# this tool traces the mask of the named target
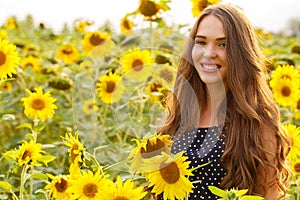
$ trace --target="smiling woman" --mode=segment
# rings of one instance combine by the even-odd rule
[[[280,119],[280,114],[265,76],[266,71],[265,58],[261,52],[254,27],[241,9],[231,4],[217,4],[206,7],[200,14],[190,32],[178,67],[178,73],[174,87],[174,92],[169,97],[166,102],[168,113],[157,133],[171,135],[173,140],[172,147],[173,154],[183,151],[191,163],[190,168],[195,169],[189,179],[195,187],[188,197],[189,200],[208,199],[218,199],[207,186],[216,186],[226,190],[233,188],[248,189],[248,194],[263,197],[267,200],[281,199],[286,192],[284,184],[289,174],[285,162],[290,143],[284,132]]]

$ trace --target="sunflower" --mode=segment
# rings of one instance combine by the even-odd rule
[[[176,77],[176,73],[177,73],[175,69],[168,64],[170,63],[166,63],[155,70],[153,74],[153,80],[157,82],[161,82],[162,84],[168,88],[170,88],[174,85]]]
[[[130,31],[128,32],[132,31],[132,30],[134,26],[133,22],[132,21],[127,18],[129,17],[124,17],[123,19],[122,17],[120,24],[120,28],[122,33],[126,32]]]
[[[29,67],[31,67],[34,72],[39,71],[40,71],[41,67],[41,64],[39,58],[35,57],[37,56],[30,55],[22,59],[21,64],[23,69],[25,69]]]
[[[114,45],[114,43],[111,39],[109,34],[105,32],[99,32],[101,31],[97,32],[89,32],[85,34],[83,39],[82,42],[83,49],[86,54],[90,54],[93,58],[101,57],[105,57],[107,55],[111,52]]]
[[[273,92],[274,98],[279,105],[284,106],[292,106],[293,102],[297,101],[298,97],[299,97],[300,93],[297,82],[293,82],[293,81],[287,78],[282,78],[280,79],[274,79],[271,86]]]
[[[296,160],[299,158],[300,158],[300,128],[293,124],[284,124],[284,127],[287,133],[291,139],[291,148],[289,153],[288,156],[289,157],[291,161]]]
[[[9,17],[8,19],[7,17],[6,24],[7,29],[13,30],[17,28],[16,18],[14,17]]]
[[[47,175],[51,180],[51,182],[45,186],[46,191],[47,190],[50,190],[49,194],[52,200],[53,199],[66,200],[70,199],[71,195],[68,193],[67,192],[67,188],[70,187],[69,178],[69,176],[67,175],[60,175],[54,176],[50,174],[47,174]]]
[[[22,51],[27,55],[30,54],[35,55],[39,51],[37,46],[32,44],[28,44],[30,45],[26,45],[23,49]]]
[[[104,193],[104,200],[138,200],[143,199],[143,197],[148,193],[143,191],[144,188],[142,187],[135,187],[134,183],[132,179],[127,179],[122,185],[122,180],[120,176],[117,176],[116,184],[115,186],[112,182],[112,186],[111,189]]]
[[[182,151],[174,155],[168,154],[164,152],[159,156],[153,157],[145,160],[142,167],[143,171],[147,171],[145,176],[149,183],[148,187],[153,187],[152,192],[156,195],[163,194],[163,200],[172,200],[176,199],[180,200],[184,200],[194,187],[193,185],[189,180],[187,176],[193,176],[192,172],[189,168],[190,161],[186,161],[188,157],[184,156]]]
[[[169,96],[171,91],[165,87],[165,86],[160,83],[151,82],[146,89],[146,94],[150,96],[149,97],[150,102],[154,103],[158,103],[158,101],[163,108],[166,106],[166,100],[168,96]]]
[[[296,100],[292,106],[294,113],[294,117],[297,121],[298,120],[300,119],[300,97],[299,95],[297,102]]]
[[[82,61],[79,65],[81,71],[82,71],[92,74],[94,71],[94,67],[93,69],[94,64],[91,60],[87,59],[87,60]]]
[[[8,34],[6,30],[4,29],[0,29],[0,40],[3,39],[1,40],[6,40],[4,39],[8,40]]]
[[[19,65],[20,58],[16,49],[16,46],[14,45],[9,43],[8,40],[4,40],[0,39],[0,81],[1,79],[3,80],[7,79],[7,76],[12,77],[12,74],[16,74],[16,68],[18,68],[18,63]]]
[[[135,140],[137,147],[133,148],[131,152],[128,157],[129,161],[131,164],[130,169],[132,170],[136,170],[137,173],[141,173],[141,165],[145,159],[153,157],[159,155],[163,152],[169,153],[172,141],[169,135],[164,135],[154,134],[150,136],[141,140]]]
[[[170,10],[170,8],[167,4],[171,1],[161,0],[157,1],[151,0],[139,0],[139,6],[137,10],[136,9],[136,13],[139,13],[143,15],[146,21],[147,20],[154,20],[160,17],[158,16],[164,11]]]
[[[91,25],[93,24],[93,23],[85,21],[79,20],[81,21],[76,22],[75,30],[76,30],[83,33],[84,31],[85,33],[86,28]]]
[[[146,89],[146,94],[149,95],[150,102],[155,103],[159,102],[161,98],[161,95],[160,90],[163,90],[163,85],[159,83],[151,82]]]
[[[122,70],[125,74],[125,77],[127,77],[134,80],[141,81],[145,81],[151,74],[153,66],[153,58],[149,50],[141,50],[138,48],[136,48],[121,57]]]
[[[210,5],[216,4],[220,2],[220,0],[190,0],[192,3],[192,13],[194,17],[198,17],[203,10]]]
[[[77,61],[79,57],[79,53],[76,47],[72,44],[66,44],[61,46],[60,46],[56,54],[56,58],[60,60],[64,61],[65,64],[70,64]]]
[[[54,103],[57,99],[51,97],[51,93],[47,92],[43,94],[42,87],[38,87],[35,92],[31,92],[30,90],[26,90],[29,95],[29,97],[25,97],[21,98],[21,101],[23,101],[24,108],[25,106],[24,112],[29,118],[38,119],[39,119],[43,122],[44,122],[46,118],[52,118],[54,114],[54,110],[58,108],[57,107]]]
[[[69,171],[71,175],[76,174],[80,171],[80,167],[83,162],[83,159],[82,159],[85,148],[83,144],[79,141],[79,136],[78,132],[75,132],[74,137],[71,132],[67,132],[65,136],[66,137],[62,137],[63,140],[65,145],[69,147],[69,150],[68,150],[71,163]]]
[[[41,166],[40,160],[41,161],[43,156],[42,153],[46,153],[42,150],[41,145],[41,144],[36,143],[32,140],[31,140],[28,142],[24,140],[23,139],[22,144],[19,148],[16,153],[16,155],[18,162],[19,166],[22,166],[27,164],[31,164],[35,166]]]
[[[11,91],[12,89],[12,84],[10,82],[6,81],[2,81],[1,83],[0,81],[0,91]]]
[[[289,164],[290,168],[293,173],[293,175],[300,174],[300,159],[299,158],[295,160],[291,160]]]
[[[104,199],[104,193],[110,189],[113,186],[111,182],[106,179],[106,177],[101,174],[99,169],[96,173],[94,173],[89,170],[86,172],[82,170],[80,174],[79,174],[75,177],[70,179],[70,187],[68,187],[67,192],[72,194],[72,199],[83,200],[97,200]]]
[[[87,115],[89,115],[93,113],[95,111],[99,109],[97,105],[96,104],[96,100],[94,99],[87,99],[89,100],[85,100],[82,108],[83,112]]]
[[[300,74],[299,69],[296,68],[292,65],[281,65],[276,67],[275,70],[272,71],[270,85],[272,87],[274,87],[274,84],[276,84],[277,80],[285,78],[290,80],[293,82],[297,82],[299,86],[300,82]]]
[[[103,102],[107,104],[109,104],[114,103],[119,101],[123,95],[124,91],[125,91],[125,87],[123,83],[122,78],[119,74],[111,72],[110,72],[106,75],[104,75],[99,78],[97,83],[96,85],[98,93],[98,95]]]

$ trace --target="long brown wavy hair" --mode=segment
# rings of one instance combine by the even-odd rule
[[[267,69],[265,63],[266,60],[260,49],[254,28],[240,9],[235,6],[228,4],[218,4],[207,7],[201,14],[192,28],[188,39],[178,66],[178,72],[173,93],[167,101],[167,105],[168,111],[163,125],[159,128],[158,132],[175,136],[198,126],[201,108],[205,107],[207,98],[206,85],[201,80],[193,64],[191,54],[197,29],[199,24],[204,17],[208,15],[213,15],[219,18],[222,22],[225,30],[226,40],[227,66],[228,64],[227,77],[227,87],[226,96],[220,109],[220,114],[224,113],[226,128],[226,142],[225,151],[222,157],[222,164],[226,168],[227,172],[221,183],[220,187],[224,189],[236,188],[243,189],[248,189],[248,194],[256,194],[256,188],[262,188],[266,189],[266,183],[257,175],[262,173],[259,169],[263,168],[264,174],[267,174],[267,169],[271,167],[276,170],[277,175],[275,181],[267,184],[277,184],[282,192],[286,194],[285,184],[289,175],[285,162],[286,156],[289,150],[289,141],[283,132],[279,110],[273,99],[272,94],[267,81]],[[263,136],[262,138],[264,126],[271,130],[272,137],[276,138],[277,147],[276,156],[277,165],[276,166],[267,159],[269,154],[263,145]]]

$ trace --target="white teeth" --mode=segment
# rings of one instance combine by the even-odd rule
[[[202,65],[202,67],[208,70],[214,70],[218,69],[216,65]]]

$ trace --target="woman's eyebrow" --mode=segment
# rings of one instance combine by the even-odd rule
[[[207,37],[202,35],[196,35],[195,38],[198,38],[207,39]],[[220,37],[215,39],[217,40],[215,41],[222,41],[226,39],[226,37]]]

